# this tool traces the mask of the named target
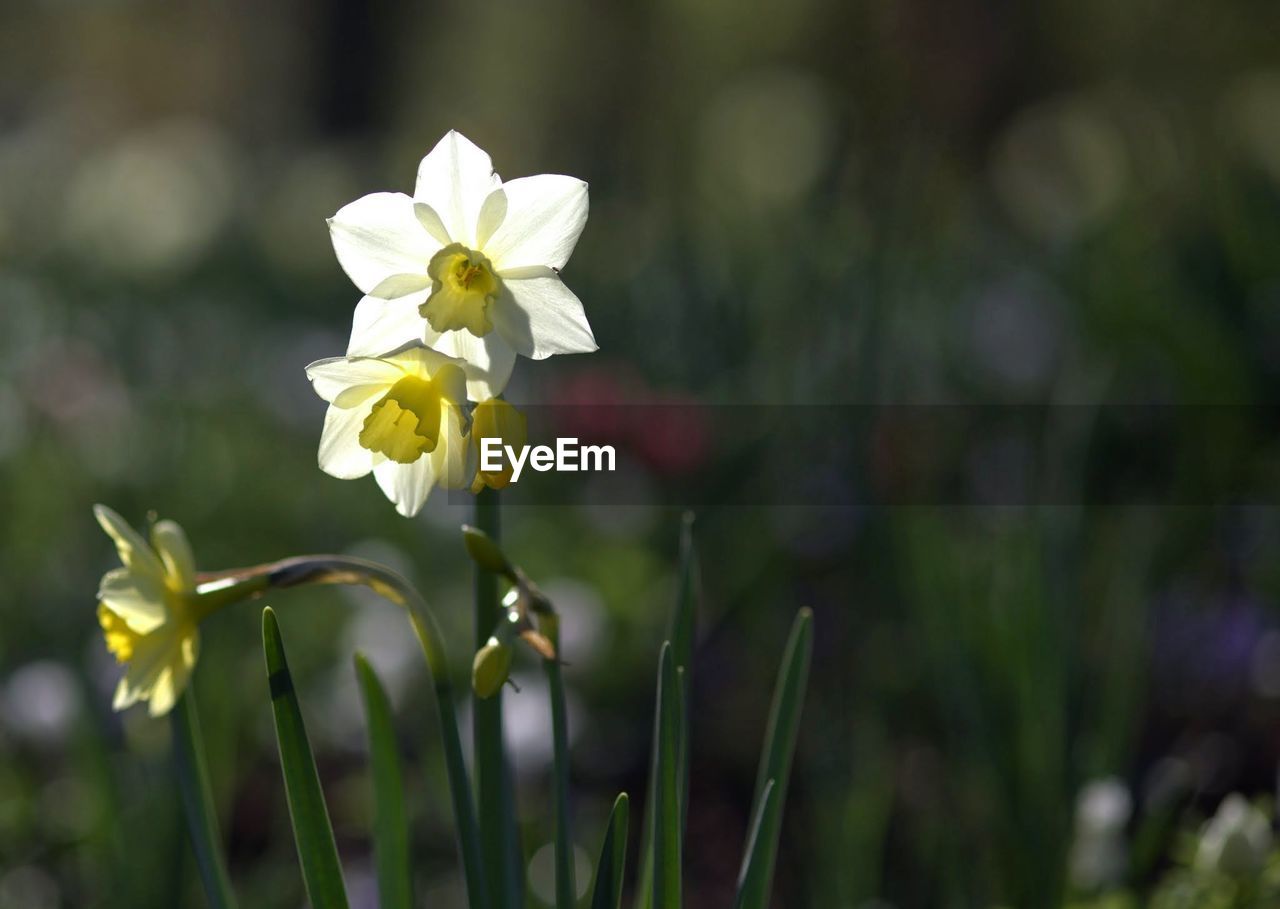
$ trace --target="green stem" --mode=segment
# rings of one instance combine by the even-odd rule
[[[502,909],[518,909],[522,904],[520,848],[516,826],[513,788],[503,732],[503,692],[488,698],[473,698],[473,736],[481,843],[486,866],[499,887],[496,905]],[[499,575],[477,565],[475,571],[474,636],[477,651],[485,645],[497,626],[500,612]],[[485,488],[475,498],[474,525],[497,543],[500,538],[499,496],[496,490]]]
[[[559,659],[543,660],[548,681],[551,704],[554,757],[555,833],[555,875],[556,909],[573,909],[576,902],[576,883],[574,879],[574,861],[568,798],[569,786],[569,753],[565,693]],[[559,652],[558,634],[552,641]]]
[[[237,905],[221,850],[221,840],[209,782],[203,744],[193,691],[189,686],[170,713],[174,762],[178,778],[181,800],[193,849],[209,905],[215,909],[233,909]]]

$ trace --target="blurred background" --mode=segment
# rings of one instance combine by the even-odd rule
[[[775,907],[1029,907],[1144,905],[1187,865],[1188,839],[1231,791],[1267,801],[1280,757],[1280,432],[1280,6],[1255,0],[1152,3],[803,0],[752,9],[728,0],[453,2],[15,0],[0,12],[0,909],[203,905],[169,770],[167,724],[108,707],[117,670],[99,638],[93,592],[115,557],[89,510],[104,501],[138,524],[152,508],[184,525],[206,570],[325,550],[375,557],[410,574],[443,617],[459,668],[470,662],[470,572],[456,527],[469,516],[463,499],[437,495],[417,521],[400,519],[370,481],[338,482],[314,467],[322,414],[302,367],[343,351],[357,294],[333,258],[323,218],[368,191],[411,191],[417,161],[451,127],[488,149],[503,177],[559,171],[590,181],[592,218],[564,277],[585,302],[601,352],[518,365],[510,396],[520,404],[675,407],[682,419],[613,428],[632,439],[618,473],[510,496],[504,544],[565,612],[578,838],[589,864],[615,791],[643,795],[657,651],[673,598],[680,505],[697,505],[705,598],[697,657],[686,895],[690,907],[727,905],[733,890],[768,700],[786,628],[799,605],[815,608],[818,643],[776,882]],[[394,607],[335,590],[276,595],[356,905],[373,906],[369,785],[351,653],[366,650],[391,689],[401,719],[421,905],[460,906],[461,893],[436,727],[420,659]],[[246,604],[207,623],[196,684],[235,884],[248,907],[303,905],[269,714],[256,606]],[[550,894],[549,720],[536,666],[526,660],[507,704],[534,893]],[[716,428],[735,405],[767,405],[767,431],[724,439]],[[823,439],[820,457],[793,441]]]

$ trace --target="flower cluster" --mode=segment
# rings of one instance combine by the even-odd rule
[[[485,151],[451,130],[420,163],[413,196],[391,192],[372,193],[341,208],[329,222],[334,251],[345,272],[364,295],[356,306],[346,356],[317,361],[306,369],[316,391],[329,405],[319,447],[319,467],[336,478],[351,479],[371,473],[402,516],[417,515],[433,487],[475,490],[506,485],[509,475],[478,472],[479,440],[496,436],[513,445],[524,444],[524,418],[500,397],[511,375],[517,354],[534,359],[597,349],[581,303],[559,278],[585,224],[589,205],[585,182],[562,175],[539,175],[502,182]]]

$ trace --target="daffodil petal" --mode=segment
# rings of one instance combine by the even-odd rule
[[[438,350],[421,345],[413,345],[387,355],[385,359],[399,367],[403,372],[419,376],[424,379],[433,379],[437,372],[447,367],[453,367],[460,370],[465,364],[460,360]]]
[[[321,470],[330,475],[340,479],[353,479],[365,476],[373,469],[375,461],[374,453],[359,444],[359,435],[372,407],[372,401],[368,401],[368,406],[348,408],[342,408],[332,405],[327,409],[318,454],[318,463]]]
[[[469,488],[476,472],[477,455],[465,430],[463,415],[459,407],[445,407],[442,412],[440,441],[430,455],[433,462],[433,471],[439,484],[446,489]]]
[[[174,631],[144,635],[136,642],[133,655],[127,664],[122,681],[124,690],[117,689],[114,708],[120,710],[140,700],[150,699],[157,682],[172,658],[177,641]]]
[[[505,215],[483,244],[484,251],[499,272],[505,269],[539,265],[561,269],[569,259],[584,228],[588,215],[588,187],[584,181],[569,176],[546,174],[515,179],[505,183],[491,196],[505,195]]]
[[[173,520],[163,520],[156,523],[151,534],[153,546],[164,564],[168,576],[179,591],[189,591],[194,589],[196,569],[194,556],[189,542],[182,528]]]
[[[362,292],[369,294],[389,279],[404,275],[425,275],[427,263],[442,245],[425,229],[415,213],[413,200],[405,194],[384,192],[367,195],[341,208],[329,221],[331,238],[336,256],[345,272]]]
[[[351,389],[368,388],[371,395],[378,388],[389,386],[402,377],[402,371],[393,364],[373,357],[335,357],[313,362],[306,367],[306,373],[318,395],[327,402],[334,403],[342,396],[341,405],[354,406],[362,401],[361,394],[349,394]]]
[[[423,292],[396,299],[387,300],[371,296],[364,296],[356,306],[347,352],[347,356],[381,356],[409,343],[422,342],[427,325],[418,308],[427,299],[427,293]]]
[[[581,302],[557,276],[505,279],[506,294],[499,295],[492,306],[491,318],[496,329],[519,354],[535,359],[542,359],[555,354],[592,352],[598,348]]]
[[[148,575],[155,579],[164,580],[164,568],[159,558],[141,536],[117,513],[107,506],[99,504],[94,506],[94,514],[101,527],[111,538],[115,544],[122,564],[136,573]]]
[[[478,401],[499,395],[506,388],[514,367],[516,352],[500,332],[495,330],[480,338],[466,331],[454,331],[438,334],[428,331],[426,343],[434,349],[462,361],[467,381],[466,388],[467,398],[472,401]]]
[[[413,199],[432,207],[451,239],[472,248],[475,244],[476,227],[481,207],[490,193],[502,184],[494,170],[489,155],[457,131],[449,131],[420,163]]]
[[[158,674],[149,694],[148,713],[152,718],[166,715],[173,707],[188,685],[192,670],[198,657],[199,641],[198,632],[194,632],[183,638],[174,653],[170,655],[169,661]]]
[[[132,630],[140,634],[147,634],[165,622],[168,616],[168,610],[165,604],[166,590],[162,579],[123,568],[108,571],[101,580],[98,597],[102,604],[118,616]]]
[[[402,464],[389,460],[383,461],[374,468],[375,479],[386,496],[395,506],[398,513],[406,517],[414,517],[420,511],[436,481],[434,458],[424,456],[409,464]]]
[[[433,280],[427,273],[421,274],[397,274],[389,276],[380,282],[369,292],[369,296],[385,299],[394,299],[426,290],[432,286]]]

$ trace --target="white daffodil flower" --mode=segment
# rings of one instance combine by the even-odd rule
[[[329,403],[319,448],[319,467],[341,480],[362,477],[372,471],[379,486],[402,516],[411,517],[419,512],[436,483],[446,488],[467,488],[475,477],[465,409],[466,381],[463,362],[418,344],[378,357],[352,356],[320,360],[307,366],[307,374],[319,396]]]
[[[118,513],[99,504],[93,509],[99,524],[115,543],[123,567],[110,570],[103,576],[98,593],[98,617],[108,649],[125,668],[114,695],[113,708],[120,711],[139,701],[147,701],[151,717],[167,714],[186,687],[198,656],[200,610],[196,588],[195,564],[190,546],[181,527],[172,521],[158,521],[152,528],[150,546]]]
[[[391,192],[373,193],[342,207],[329,222],[333,245],[340,264],[365,296],[357,310],[348,356],[379,356],[408,342],[419,342],[467,363],[468,395],[474,402],[499,395],[509,380],[516,353],[538,360],[559,353],[591,352],[598,349],[580,300],[560,281],[559,272],[569,258],[588,217],[587,183],[569,176],[543,174],[503,182],[494,171],[489,155],[460,134],[451,130],[420,163],[414,196]]]

